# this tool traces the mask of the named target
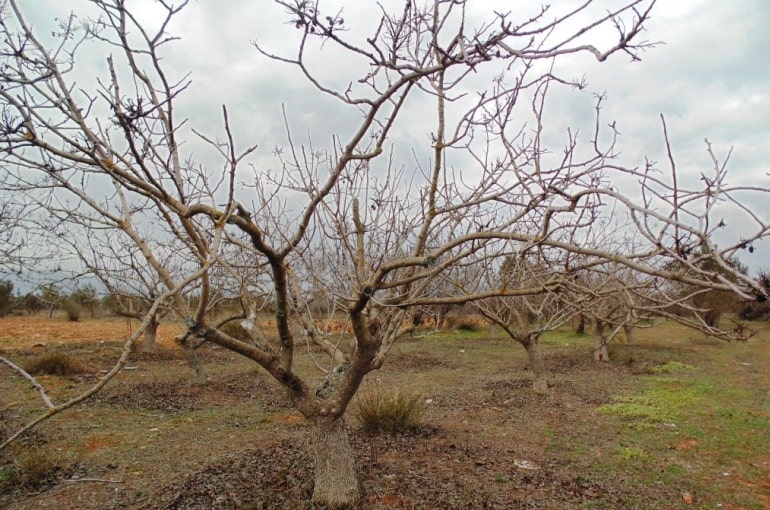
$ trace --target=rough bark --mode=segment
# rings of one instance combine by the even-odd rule
[[[315,482],[313,496],[313,503],[336,509],[351,507],[359,501],[361,495],[354,455],[349,440],[344,421],[341,417],[318,417],[311,421],[312,437],[312,450],[315,467]]]
[[[547,377],[544,363],[542,357],[540,346],[537,338],[531,338],[521,342],[527,352],[530,364],[533,371],[533,391],[537,394],[544,394],[548,393],[548,388]]]
[[[629,344],[633,344],[635,343],[634,334],[634,327],[631,325],[624,325],[623,327],[626,338],[627,343]]]
[[[582,334],[586,333],[585,332],[585,326],[586,320],[584,315],[580,314],[576,317],[576,318],[573,323],[574,325],[574,329],[575,333]]]
[[[141,351],[145,353],[153,353],[157,352],[157,347],[156,343],[157,331],[159,324],[157,319],[153,318],[148,324],[144,332],[142,346]]]
[[[591,319],[591,331],[594,349],[594,361],[609,361],[609,358],[607,346],[607,340],[604,335],[604,325],[599,319]]]

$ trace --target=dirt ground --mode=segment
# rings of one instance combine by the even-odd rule
[[[591,362],[587,338],[566,334],[542,340],[552,393],[542,397],[531,392],[524,350],[502,338],[490,338],[489,332],[436,334],[398,344],[384,368],[370,375],[362,390],[374,383],[419,391],[427,401],[423,427],[407,434],[371,437],[362,432],[352,417],[348,421],[365,497],[359,508],[483,509],[674,508],[770,509],[770,449],[765,450],[770,411],[769,331],[765,330],[748,344],[732,345],[703,340],[678,328],[639,331],[637,346],[613,345],[611,363]],[[53,418],[29,434],[0,461],[0,469],[35,453],[57,461],[50,477],[34,485],[0,493],[0,508],[20,510],[71,509],[168,509],[311,508],[312,468],[304,419],[292,410],[278,386],[246,360],[207,346],[201,352],[207,380],[196,380],[172,341],[177,326],[166,323],[160,331],[161,351],[156,356],[136,355],[115,383],[79,407]],[[42,377],[56,400],[85,388],[113,361],[128,330],[124,320],[93,320],[76,323],[38,318],[0,319],[0,354],[21,363],[42,349],[63,351],[86,362],[91,372],[72,378]],[[703,388],[712,397],[673,401],[661,412],[661,420],[603,413],[621,395],[635,395],[651,385],[683,394]],[[41,411],[27,384],[0,367],[0,438]],[[688,367],[670,373],[659,368]]]

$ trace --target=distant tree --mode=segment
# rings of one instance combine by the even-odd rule
[[[41,311],[45,306],[41,299],[33,293],[29,292],[23,296],[22,301],[23,306],[29,315],[34,315]]]
[[[88,309],[90,314],[91,318],[95,318],[95,309],[100,300],[98,293],[93,285],[87,284],[84,286],[76,288],[70,295],[69,299],[73,301],[85,309]]]
[[[6,314],[10,312],[13,306],[14,302],[14,296],[13,294],[14,286],[12,282],[4,280],[0,280],[0,318],[5,317]]]
[[[541,250],[534,253],[534,257],[525,255],[519,256],[507,256],[498,271],[486,272],[479,277],[489,279],[484,285],[491,289],[500,289],[501,294],[533,287],[539,290],[531,294],[515,295],[502,295],[474,301],[474,305],[479,312],[492,323],[500,327],[507,336],[522,346],[526,350],[533,373],[533,389],[536,393],[543,394],[548,392],[547,374],[540,347],[539,340],[543,333],[555,329],[568,322],[577,312],[579,308],[560,295],[565,289],[565,274],[564,269],[545,257]]]
[[[48,311],[49,319],[53,318],[54,313],[61,304],[63,300],[63,297],[58,287],[54,284],[44,284],[39,288],[38,293],[39,300]]]

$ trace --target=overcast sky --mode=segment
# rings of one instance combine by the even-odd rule
[[[645,154],[658,161],[664,158],[659,113],[665,115],[679,167],[685,175],[697,175],[711,164],[705,151],[704,137],[713,142],[717,156],[722,157],[733,147],[729,183],[766,181],[770,148],[770,29],[770,1],[761,0],[659,0],[643,38],[664,43],[641,54],[642,62],[630,63],[628,57],[618,53],[601,65],[587,56],[565,59],[558,65],[562,73],[576,77],[585,76],[589,89],[579,97],[569,92],[554,96],[548,113],[556,118],[552,125],[586,126],[592,115],[591,93],[606,93],[605,121],[617,121],[624,160],[640,164]],[[180,102],[196,127],[215,135],[221,133],[221,104],[226,103],[236,124],[235,133],[242,146],[258,143],[265,152],[285,142],[280,108],[285,105],[294,131],[303,139],[305,132],[326,142],[331,134],[351,129],[349,118],[336,103],[311,92],[293,69],[273,63],[258,54],[251,42],[255,40],[275,51],[290,49],[297,33],[281,10],[266,0],[243,1],[193,0],[170,30],[183,39],[169,48],[168,62],[177,72],[192,71],[192,86]],[[340,7],[347,26],[365,25],[376,11],[375,1],[321,2],[327,13]],[[56,0],[22,0],[19,4],[36,6],[29,16],[37,25],[44,26],[44,19],[84,5],[83,0],[63,2]],[[346,79],[346,62],[329,49],[328,58],[319,61],[317,71],[329,80]],[[535,1],[470,0],[475,13],[535,6]],[[757,247],[754,256],[744,255],[754,270],[762,267],[770,252],[770,243]],[[153,16],[152,0],[134,0],[149,21]],[[412,126],[419,135],[403,132],[402,136],[428,136],[431,127]],[[577,5],[575,0],[551,0],[556,9]],[[93,54],[93,65],[103,66],[106,50]],[[599,0],[598,7],[618,6],[618,0]],[[402,1],[383,1],[387,5],[402,5]],[[770,204],[756,205],[770,211]]]

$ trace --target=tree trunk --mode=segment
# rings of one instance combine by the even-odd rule
[[[325,505],[333,509],[351,507],[359,501],[361,494],[353,452],[348,437],[343,418],[325,417],[318,416],[311,421],[312,436],[312,446],[315,469],[315,480],[313,498],[315,504]]]
[[[607,346],[607,341],[604,335],[604,325],[599,319],[591,319],[591,331],[594,348],[594,361],[609,361],[609,358]]]
[[[629,344],[633,344],[635,343],[634,334],[634,326],[630,325],[624,325],[623,327],[626,338],[627,343]]]
[[[530,364],[531,364],[533,372],[533,391],[537,394],[548,394],[548,387],[546,371],[543,361],[539,342],[537,338],[531,338],[521,343],[527,352]]]
[[[156,353],[157,351],[156,341],[157,331],[159,324],[157,320],[153,318],[149,323],[146,328],[143,335],[143,342],[141,352],[146,353]]]
[[[584,315],[580,314],[579,314],[575,320],[573,321],[575,333],[580,334],[584,334],[585,332],[585,324],[586,320]]]

